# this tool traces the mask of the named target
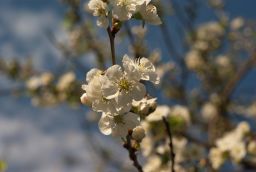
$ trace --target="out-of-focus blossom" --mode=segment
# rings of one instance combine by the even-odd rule
[[[231,21],[230,26],[232,30],[237,30],[241,28],[244,24],[244,19],[242,17],[239,17],[235,18]]]

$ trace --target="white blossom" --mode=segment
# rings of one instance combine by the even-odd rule
[[[139,114],[144,115],[148,115],[151,110],[151,112],[156,109],[157,105],[156,100],[156,98],[152,98],[148,99],[149,98],[143,98],[142,100],[138,101],[134,101],[132,102],[132,106],[136,108],[136,112],[137,110]]]
[[[123,64],[125,71],[129,77],[133,78],[137,80],[139,79],[143,80],[150,81],[156,84],[159,84],[160,80],[157,74],[154,66],[147,58],[143,57],[136,60],[132,60],[128,55],[124,55],[123,60]]]
[[[150,4],[147,4],[146,1],[144,4],[143,2],[143,6],[142,4],[139,11],[141,15],[143,20],[148,23],[154,25],[158,25],[162,24],[162,22],[160,18],[157,13],[157,9],[154,5]]]
[[[232,159],[233,160],[238,163],[239,162],[244,158],[246,154],[246,150],[245,143],[243,142],[236,142],[236,144],[234,145],[230,151],[230,155]]]
[[[108,27],[109,24],[108,19],[108,7],[107,3],[106,3],[102,0],[90,0],[88,4],[88,8],[91,12],[92,11],[93,16],[97,16],[98,17],[97,21],[97,25],[105,28]]]
[[[75,81],[76,77],[74,72],[68,72],[66,73],[60,77],[60,78],[57,84],[57,88],[60,92],[61,91],[69,89],[70,84],[71,84]]]
[[[111,99],[107,99],[104,95],[102,89],[103,85],[106,84],[110,83],[110,82],[106,76],[100,75],[96,75],[98,76],[94,76],[92,80],[87,84],[89,85],[84,85],[83,87],[85,90],[88,101],[92,103],[92,107],[94,111],[100,112],[113,113],[117,113],[118,111],[127,112],[131,109],[130,108],[129,106],[122,106],[122,109],[119,105],[118,107],[117,104],[115,100]]]
[[[112,0],[111,3],[113,7],[113,15],[118,19],[122,21],[129,20],[136,11],[136,6],[137,8],[138,2],[135,0]]]
[[[114,137],[115,136],[125,137],[130,129],[132,130],[134,128],[139,125],[139,122],[138,115],[137,115],[133,113],[130,112],[119,115],[113,115],[105,113],[103,113],[101,118],[99,122],[99,128],[102,133],[106,135],[110,135],[111,133]]]
[[[223,166],[223,164],[225,161],[223,153],[224,152],[217,148],[212,148],[210,151],[209,157],[213,168],[215,169],[219,169],[222,164]]]
[[[171,114],[170,112],[171,116],[172,116],[176,117],[181,118],[187,123],[185,124],[190,124],[190,114],[188,108],[184,106],[179,105],[175,105],[175,106],[171,108]]]
[[[192,70],[201,69],[205,64],[204,60],[200,53],[199,52],[199,51],[193,49],[186,54],[185,62],[188,68]]]
[[[207,103],[205,103],[202,108],[201,111],[201,113],[204,119],[208,121],[213,119],[214,117],[218,115],[218,110],[217,108],[213,103],[209,102]]]
[[[169,107],[167,106],[161,105],[157,107],[155,111],[148,116],[146,118],[147,121],[151,122],[155,121],[159,121],[162,120],[162,117],[166,117],[171,112]]]
[[[249,142],[248,146],[247,150],[248,148],[248,153],[253,154],[251,155],[256,155],[256,141],[253,140]]]
[[[244,19],[242,17],[239,17],[235,18],[231,21],[230,26],[232,30],[237,30],[241,28],[244,24]]]
[[[114,65],[107,69],[105,76],[112,82],[108,82],[106,79],[107,82],[103,83],[102,87],[103,95],[108,99],[116,98],[115,99],[117,103],[117,104],[121,106],[122,107],[127,106],[131,106],[132,101],[135,100],[137,101],[142,99],[145,96],[146,92],[145,86],[141,83],[140,83],[138,79],[135,79],[129,75],[123,72],[121,66],[117,65]]]

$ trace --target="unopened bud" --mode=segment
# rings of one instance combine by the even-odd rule
[[[80,98],[82,104],[89,106],[91,105],[91,102],[89,101],[86,93],[84,93]]]
[[[139,142],[143,141],[142,140],[145,136],[145,131],[142,126],[138,126],[133,129],[132,138],[137,141]]]

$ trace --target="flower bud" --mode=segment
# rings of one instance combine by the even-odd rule
[[[248,123],[246,122],[241,122],[238,124],[237,131],[243,135],[246,134],[250,132],[250,127]]]
[[[145,130],[142,128],[144,127],[138,126],[133,129],[132,138],[137,141],[140,142],[141,142],[144,137],[145,137]]]
[[[91,102],[89,101],[86,93],[84,93],[80,98],[82,104],[89,106],[91,105]]]

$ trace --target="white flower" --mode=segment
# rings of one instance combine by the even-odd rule
[[[248,123],[244,121],[242,122],[240,122],[237,127],[236,130],[237,134],[241,135],[242,136],[243,136],[248,133],[250,132],[250,127]]]
[[[115,136],[125,137],[130,129],[132,130],[134,128],[139,125],[139,120],[137,115],[133,113],[129,112],[124,114],[114,116],[106,113],[103,113],[101,118],[99,122],[99,128],[102,133],[106,135],[110,135],[111,133],[114,137]]]
[[[222,164],[223,166],[223,164],[225,161],[223,154],[223,153],[220,149],[216,148],[212,148],[210,151],[209,157],[212,165],[214,169],[219,169]]]
[[[69,89],[70,84],[71,84],[75,81],[76,77],[74,72],[68,72],[61,76],[57,84],[57,88],[59,91],[63,91]]]
[[[190,114],[188,108],[184,106],[179,105],[175,105],[175,106],[171,108],[171,116],[182,118],[186,123],[186,124],[190,124]]]
[[[231,21],[230,26],[232,30],[237,30],[241,28],[244,24],[244,19],[242,17],[239,17],[235,18]]]
[[[204,104],[201,110],[201,113],[204,119],[208,121],[208,120],[212,120],[214,117],[218,115],[218,111],[217,107],[212,103],[208,102]]]
[[[41,81],[40,77],[34,76],[30,78],[26,83],[26,87],[30,90],[34,90],[38,89],[41,85]]]
[[[159,121],[162,120],[162,117],[166,117],[170,112],[170,108],[168,106],[164,106],[165,105],[161,106],[158,106],[155,111],[148,116],[146,118],[147,121],[151,122],[155,121]]]
[[[154,149],[153,146],[154,142],[152,138],[150,137],[145,137],[140,144],[141,146],[142,155],[146,157],[147,157],[152,153]]]
[[[248,150],[248,153],[255,155],[256,155],[256,141],[252,140],[254,141],[250,141],[248,145],[248,149],[247,147]]]
[[[103,94],[102,90],[103,84],[105,84],[110,85],[111,83],[106,76],[102,75],[95,75],[90,81],[88,84],[89,85],[83,85],[83,88],[86,92],[86,97],[88,100],[88,101],[92,103],[92,107],[94,111],[101,112],[112,113],[110,114],[121,112],[127,112],[131,109],[130,108],[129,106],[118,107],[114,99],[107,99]]]
[[[193,49],[186,54],[185,62],[188,68],[192,70],[194,70],[202,68],[205,64],[205,63],[200,53],[199,52],[199,51]]]
[[[108,21],[108,7],[106,3],[101,0],[90,0],[88,4],[88,9],[92,12],[94,16],[98,16],[99,17],[97,21],[97,25],[105,28],[108,27],[109,22]]]
[[[131,104],[133,100],[139,101],[140,100],[145,96],[146,92],[145,86],[137,80],[124,73],[119,65],[114,65],[107,69],[106,73],[105,74],[111,82],[106,81],[108,82],[103,83],[102,88],[103,94],[107,99],[111,99],[115,98],[116,101],[118,105],[122,107],[125,106],[130,106],[131,108]]]
[[[136,60],[132,60],[128,55],[124,55],[123,60],[122,60],[125,71],[129,77],[139,80],[138,79],[149,81],[150,81],[156,84],[159,84],[160,80],[157,74],[154,66],[147,58],[143,57]]]
[[[150,4],[148,4],[145,2],[144,4],[143,2],[143,6],[142,4],[139,11],[141,15],[143,20],[148,23],[154,25],[158,25],[162,24],[162,22],[157,13],[157,9],[154,5]]]
[[[88,83],[96,76],[102,75],[104,73],[102,71],[96,68],[94,68],[90,70],[86,75],[86,80]]]
[[[151,156],[148,158],[147,164],[146,162],[145,166],[144,164],[143,171],[148,172],[154,172],[158,171],[161,166],[162,162],[160,157],[155,155]]]
[[[137,112],[142,115],[146,115],[145,116],[149,114],[151,112],[156,109],[157,105],[156,100],[158,98],[150,98],[152,99],[145,98],[141,99],[143,100],[138,101],[134,101],[132,102],[132,106],[136,108]]]
[[[113,11],[113,15],[118,19],[122,21],[129,20],[135,12],[136,10],[136,6],[137,8],[138,2],[135,0],[112,0],[111,3],[112,1]]]
[[[246,154],[246,148],[244,142],[236,142],[236,143],[232,148],[230,151],[230,155],[232,159],[236,162],[240,162],[245,156]]]
[[[229,151],[235,146],[236,142],[240,140],[241,139],[236,133],[233,132],[226,134],[224,137],[217,140],[216,139],[216,144],[218,148],[219,149],[224,152]]]
[[[44,73],[39,76],[34,76],[29,79],[26,83],[27,88],[30,90],[35,90],[42,86],[46,86],[50,84],[53,80],[53,75],[51,73],[47,72]]]

